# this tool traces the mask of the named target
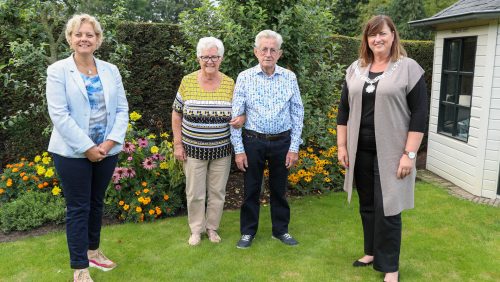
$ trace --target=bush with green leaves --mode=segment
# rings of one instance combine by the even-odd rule
[[[56,224],[64,222],[65,214],[65,203],[63,197],[55,197],[49,193],[38,193],[32,191],[21,195],[14,201],[0,205],[0,228],[3,232],[16,231],[22,231],[32,229],[43,225],[43,224],[51,222]]]

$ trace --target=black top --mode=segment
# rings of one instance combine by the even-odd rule
[[[423,74],[417,83],[407,95],[407,101],[411,114],[409,127],[409,131],[420,132],[424,133],[426,128],[426,123],[428,110],[427,95],[427,89]],[[358,145],[360,147],[375,147],[374,109],[375,104],[376,90],[371,93],[366,93],[366,87],[369,83],[365,82],[362,94],[362,109]],[[341,98],[338,110],[337,121],[337,125],[347,125],[349,114],[349,102],[348,98],[349,94],[347,84],[344,80],[342,89]],[[384,72],[369,72],[369,78],[373,79]],[[373,84],[377,88],[378,81]]]

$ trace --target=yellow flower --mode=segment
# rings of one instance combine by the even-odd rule
[[[45,157],[49,156],[48,152],[43,152],[42,155],[42,157]]]
[[[119,205],[122,206],[124,205],[124,201],[122,199],[120,202],[119,200]]]
[[[147,182],[144,181],[140,184],[144,187],[146,187],[147,186]]]
[[[138,198],[138,200],[141,204],[142,203],[144,202],[144,198],[142,196]]]
[[[12,186],[12,179],[9,178],[6,183],[7,188],[8,187]]]
[[[146,195],[150,190],[146,188],[147,189],[143,189],[143,191]]]
[[[140,191],[136,191],[135,193],[137,196],[141,194],[141,192]]]
[[[328,183],[332,181],[331,180],[329,177],[325,177],[324,180],[324,181]]]
[[[123,207],[123,208],[126,212],[129,208],[129,205],[125,204]]]
[[[51,178],[54,174],[54,173],[53,169],[49,168],[45,173],[45,177],[47,178]]]
[[[134,111],[131,113],[130,114],[130,120],[135,121],[139,120],[139,119],[143,116],[138,113]]]
[[[142,208],[140,207],[136,207],[136,209],[135,209],[137,213],[138,213],[142,212]]]
[[[150,215],[154,215],[155,213],[155,211],[151,209],[150,208],[149,213]]]
[[[168,166],[167,162],[161,162],[159,167],[161,168],[159,169],[167,169],[168,167]]]
[[[332,135],[336,135],[336,130],[332,128],[328,128],[328,132],[332,134]]]
[[[314,152],[312,151],[314,150],[310,147],[307,147],[307,151],[310,153]]]
[[[6,191],[2,188],[0,188],[0,195],[4,193]]]
[[[165,194],[163,197],[166,202],[169,198],[169,195]]]
[[[51,191],[54,196],[56,196],[60,194],[61,190],[58,186],[54,186],[52,190]]]
[[[303,179],[307,182],[311,182],[312,181],[312,177],[308,176],[307,176]]]
[[[47,156],[42,158],[42,162],[46,165],[48,165],[50,163],[51,159],[51,158]]]
[[[150,150],[151,152],[151,153],[155,154],[159,152],[159,148],[156,146],[152,146]]]
[[[16,167],[12,169],[12,173],[13,171],[14,173],[19,171],[20,170]]]
[[[155,210],[157,215],[160,215],[162,212],[160,208],[158,207],[156,207]]]
[[[164,138],[168,138],[169,136],[170,135],[164,132],[160,134],[160,137]]]
[[[46,169],[42,166],[37,166],[37,174],[39,175],[43,175],[46,171]]]
[[[156,135],[154,134],[150,134],[146,137],[149,139],[155,139],[156,137]]]
[[[133,127],[132,124],[129,123],[127,127],[127,131],[131,131]]]

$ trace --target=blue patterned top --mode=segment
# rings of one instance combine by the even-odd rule
[[[89,105],[91,110],[90,122],[89,127],[89,136],[95,144],[100,144],[104,142],[104,138],[107,124],[107,117],[106,108],[103,89],[101,81],[98,75],[92,76],[91,77],[81,74],[84,84],[86,88],[89,101]]]
[[[302,142],[301,136],[303,124],[304,111],[296,76],[293,72],[276,65],[274,73],[269,77],[258,65],[240,73],[237,79],[233,96],[232,116],[235,117],[246,113],[246,120],[244,128],[265,134],[275,134],[291,130],[291,143],[289,151],[297,153]],[[242,130],[231,127],[231,140],[236,154],[244,152],[242,137]]]

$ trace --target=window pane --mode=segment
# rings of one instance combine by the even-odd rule
[[[470,71],[470,72],[474,71],[474,67],[476,48],[476,38],[465,38],[463,42],[463,56],[461,70],[464,71]]]
[[[442,104],[440,108],[441,120],[440,122],[441,126],[440,125],[441,131],[442,131],[446,133],[453,134],[453,130],[455,122],[455,116],[454,114],[455,110],[455,106],[451,105],[446,105]]]
[[[458,102],[459,105],[470,107],[471,103],[473,80],[473,76],[465,75],[463,77],[462,75],[460,94]]]
[[[445,82],[445,95],[444,100],[448,102],[456,103],[457,87],[457,85],[458,75],[450,74],[446,74],[444,78],[445,79],[444,84]]]
[[[470,108],[464,108],[460,107],[458,110],[457,121],[457,137],[461,138],[462,139],[467,139],[468,135],[469,126],[470,114]]]
[[[460,40],[454,40],[449,43],[449,49],[447,65],[447,70],[455,71],[458,70],[458,62],[460,55],[459,51],[460,47]]]

